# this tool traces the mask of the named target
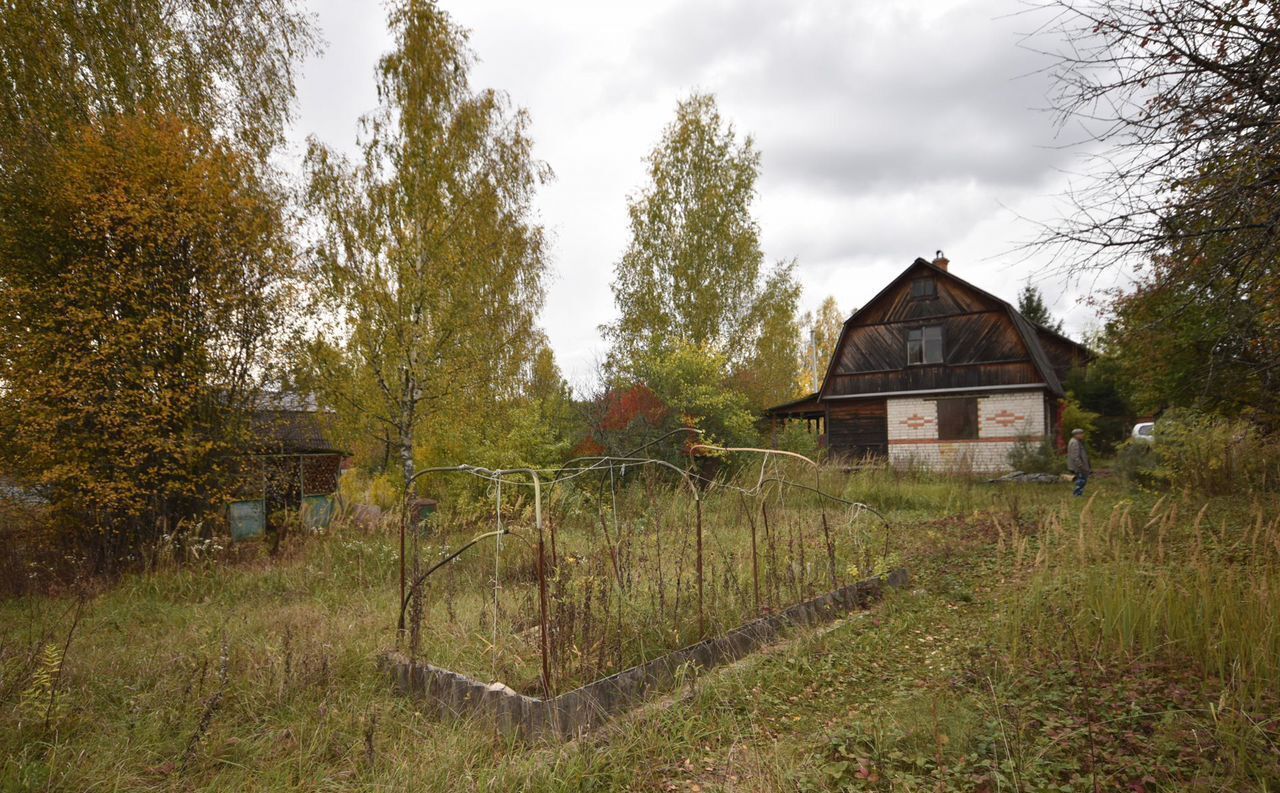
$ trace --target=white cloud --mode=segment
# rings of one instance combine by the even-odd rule
[[[577,380],[588,374],[603,347],[596,328],[614,316],[609,280],[627,237],[625,198],[644,183],[643,156],[653,147],[679,99],[695,88],[717,93],[723,115],[755,138],[764,160],[757,213],[768,259],[798,257],[806,309],[833,293],[846,310],[866,300],[913,259],[945,248],[958,274],[1008,299],[1028,277],[1039,283],[1050,304],[1077,333],[1092,321],[1093,311],[1078,302],[1090,287],[1047,275],[1044,255],[1010,252],[1036,232],[1017,216],[1048,217],[1074,155],[1055,147],[1053,121],[1041,110],[1047,89],[1036,56],[1018,46],[1018,33],[1031,25],[1017,0],[871,3],[704,0],[639,4],[443,0],[442,5],[472,32],[471,42],[480,58],[472,82],[505,90],[531,113],[537,154],[551,165],[558,177],[540,193],[539,213],[553,235],[553,276],[542,320],[566,374]],[[310,132],[339,148],[352,145],[357,117],[374,106],[373,65],[389,44],[381,7],[319,0],[315,8],[329,49],[309,64],[301,86],[297,141]]]

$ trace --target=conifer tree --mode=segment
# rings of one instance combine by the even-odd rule
[[[1019,292],[1018,296],[1017,307],[1022,316],[1034,324],[1056,333],[1061,333],[1063,328],[1063,321],[1054,319],[1038,288],[1027,282]]]

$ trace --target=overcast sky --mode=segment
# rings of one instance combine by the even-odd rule
[[[1052,220],[1070,172],[1080,168],[1080,152],[1067,148],[1045,108],[1049,86],[1036,72],[1047,64],[1018,43],[1033,23],[1018,0],[790,0],[694,0],[630,3],[487,0],[443,0],[442,5],[470,34],[479,61],[472,85],[502,89],[531,114],[536,152],[557,174],[538,199],[540,219],[551,233],[551,278],[542,321],[567,378],[581,384],[605,349],[597,328],[615,316],[609,283],[627,239],[626,197],[644,184],[644,162],[679,100],[695,89],[715,93],[723,116],[755,140],[763,161],[756,211],[768,260],[797,258],[805,310],[834,294],[844,312],[860,305],[915,259],[944,249],[954,273],[1010,301],[1029,278],[1041,288],[1049,305],[1075,337],[1097,323],[1094,310],[1080,301],[1086,285],[1068,284],[1050,269],[1044,256],[1012,252],[1037,232],[1025,218]],[[294,141],[313,133],[329,146],[353,151],[357,118],[375,106],[373,67],[390,42],[381,5],[347,0],[312,0],[327,48],[304,66]]]

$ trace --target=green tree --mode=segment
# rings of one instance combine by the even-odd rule
[[[561,375],[552,351],[542,333],[535,333],[526,358],[509,372],[511,379],[501,388],[487,388],[473,392],[424,418],[419,434],[417,457],[422,460],[442,463],[464,461],[489,467],[550,466],[565,460],[573,442],[580,434],[569,387]]]
[[[650,183],[629,201],[631,240],[616,268],[613,291],[620,318],[604,329],[611,343],[610,367],[632,377],[644,362],[684,344],[723,358],[729,371],[755,405],[792,395],[797,377],[798,337],[795,315],[800,291],[794,277],[794,263],[783,262],[765,271],[757,224],[751,213],[761,159],[749,136],[740,141],[732,126],[723,121],[712,95],[695,94],[677,105],[675,118],[647,159]]]
[[[801,391],[808,393],[817,391],[832,357],[845,321],[848,315],[840,311],[835,296],[828,296],[820,305],[816,312],[805,312],[799,323],[803,336],[800,341],[801,355],[800,369],[801,373]],[[815,350],[817,374],[814,378],[814,362]]]
[[[534,189],[551,175],[548,167],[533,158],[527,113],[512,109],[506,96],[494,90],[472,91],[468,76],[473,60],[465,32],[431,1],[407,0],[391,6],[389,20],[396,46],[378,63],[379,109],[362,120],[361,159],[353,165],[312,139],[308,153],[308,202],[323,226],[313,249],[320,297],[339,319],[339,343],[317,358],[322,397],[337,410],[386,432],[405,477],[415,470],[414,448],[423,428],[447,409],[460,416],[510,392],[516,375],[535,347],[534,319],[543,297],[544,232],[530,217]]]
[[[750,356],[732,372],[731,384],[746,396],[748,404],[756,411],[800,395],[799,330],[797,310],[801,288],[794,276],[795,261],[780,266],[766,280],[759,303],[758,328]]]
[[[0,4],[0,288],[0,468],[25,482],[45,485],[70,525],[99,532],[103,551],[125,553],[155,532],[205,512],[225,484],[227,463],[257,385],[271,369],[268,354],[284,316],[292,256],[283,229],[284,202],[266,163],[282,137],[293,96],[296,64],[314,45],[312,26],[291,0],[103,0],[17,0]]]
[[[1111,453],[1118,444],[1130,435],[1136,416],[1128,398],[1134,382],[1123,369],[1110,343],[1108,333],[1104,333],[1086,339],[1087,346],[1101,353],[1084,367],[1073,368],[1063,382],[1064,388],[1076,397],[1083,408],[1098,414],[1094,433],[1089,440],[1103,453]]]
[[[1188,206],[1173,223],[1184,238],[1167,246],[1138,271],[1135,289],[1114,294],[1110,306],[1114,316],[1105,330],[1104,347],[1117,368],[1128,395],[1139,412],[1153,412],[1169,406],[1247,417],[1280,429],[1280,282],[1268,227],[1275,209],[1274,199],[1245,190],[1237,200],[1223,206],[1209,196],[1223,189],[1221,182],[1248,180],[1256,168],[1265,167],[1262,152],[1255,157],[1242,155],[1205,169],[1200,178],[1185,183]],[[1207,194],[1203,201],[1192,197],[1195,193]]]
[[[1074,429],[1083,429],[1088,436],[1095,431],[1099,414],[1084,407],[1074,393],[1068,392],[1063,401],[1060,432],[1061,440],[1064,446]]]
[[[1252,415],[1280,428],[1280,281],[1276,266],[1276,231],[1280,226],[1280,92],[1274,91],[1276,64],[1280,56],[1280,5],[1274,2],[1174,0],[1047,0],[1045,35],[1062,47],[1054,72],[1059,90],[1055,98],[1060,117],[1096,134],[1090,150],[1099,168],[1090,179],[1077,180],[1073,211],[1049,229],[1045,241],[1071,259],[1073,271],[1121,266],[1138,273],[1138,289],[1115,300],[1114,348],[1134,380],[1135,398],[1142,408],[1173,405]]]
[[[1156,261],[1134,291],[1118,296],[1111,305],[1115,314],[1106,331],[1106,349],[1117,365],[1134,407],[1144,414],[1175,406],[1254,418],[1280,428],[1280,367],[1280,315],[1276,308],[1280,290],[1273,274],[1258,279],[1240,271],[1233,262],[1182,259],[1175,254]]]
[[[223,134],[264,161],[281,140],[293,97],[296,64],[316,46],[310,18],[291,0],[38,0],[12,0],[0,6],[0,167],[87,124],[122,114],[166,115]]]
[[[574,415],[572,390],[561,372],[549,343],[542,337],[523,378],[521,401],[532,409],[537,418],[536,424],[543,429],[545,446],[559,446],[567,443],[576,423]],[[550,463],[555,455],[546,455],[542,461]]]
[[[561,374],[552,350],[544,337],[539,336],[533,353],[519,374],[520,391],[498,406],[506,417],[501,423],[485,422],[491,433],[484,445],[493,464],[510,466],[514,460],[527,465],[545,466],[555,464],[568,458],[572,443],[581,433],[570,387]]]
[[[174,118],[117,116],[63,138],[51,149],[52,156],[0,171],[0,259],[6,264],[0,290],[0,334],[5,340],[0,379],[0,468],[22,481],[47,487],[68,525],[99,530],[106,561],[188,518],[203,517],[228,485],[229,463],[246,428],[243,422],[270,362],[266,354],[286,318],[294,255],[284,230],[282,195],[259,179],[255,161],[201,130]]]
[[[755,429],[749,402],[745,394],[737,389],[729,387],[727,373],[728,362],[723,356],[707,347],[677,340],[669,349],[654,354],[640,363],[640,378],[660,396],[671,411],[669,416],[672,426],[690,426],[704,430],[706,442],[740,446],[753,441]]]
[[[1019,292],[1017,300],[1017,309],[1022,316],[1034,324],[1056,333],[1061,333],[1063,329],[1063,321],[1054,319],[1038,288],[1027,282]]]

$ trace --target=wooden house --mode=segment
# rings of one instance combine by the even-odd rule
[[[977,471],[1007,470],[1009,453],[1020,436],[1034,442],[1055,435],[1064,380],[1071,368],[1085,366],[1091,354],[1082,345],[1027,320],[1010,304],[954,275],[941,252],[934,261],[916,260],[845,322],[819,390],[803,399],[770,408],[765,414],[776,421],[804,420],[819,427],[832,456],[886,458],[893,464],[917,463],[933,469],[966,468]]]

